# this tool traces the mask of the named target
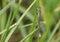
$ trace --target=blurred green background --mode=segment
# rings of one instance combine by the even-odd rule
[[[60,0],[0,0],[0,42],[60,42]],[[40,11],[38,11],[38,10],[40,6]],[[40,15],[37,14],[40,13]]]

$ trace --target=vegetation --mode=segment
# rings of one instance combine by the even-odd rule
[[[60,42],[60,0],[0,0],[0,42]]]

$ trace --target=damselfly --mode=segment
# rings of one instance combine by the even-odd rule
[[[38,17],[37,21],[38,19],[37,24],[37,28],[41,28],[40,29],[39,31],[38,29],[39,35],[40,38],[41,36],[45,30],[45,27],[43,23],[41,23],[42,18],[41,13],[41,8],[40,6],[37,10],[38,16]]]

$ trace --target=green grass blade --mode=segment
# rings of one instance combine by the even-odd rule
[[[56,25],[54,29],[49,38],[47,41],[48,42],[50,42],[54,35],[58,28],[59,28],[60,24],[60,19],[59,21]]]
[[[17,22],[15,27],[11,30],[6,39],[5,42],[9,42],[8,41],[13,33],[16,29],[19,24],[26,14],[34,4],[36,1],[37,0],[34,0],[30,6],[28,8],[19,19]]]

